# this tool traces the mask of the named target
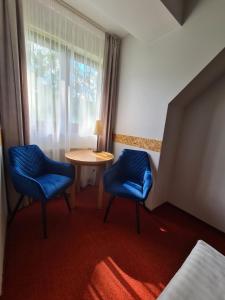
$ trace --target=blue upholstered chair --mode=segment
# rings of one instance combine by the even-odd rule
[[[10,218],[9,222],[12,221],[25,196],[30,197],[35,200],[40,200],[42,209],[42,216],[43,232],[44,238],[47,238],[46,209],[46,205],[47,201],[59,194],[63,195],[70,212],[71,208],[65,190],[73,183],[75,172],[72,164],[59,162],[49,159],[41,150],[37,145],[25,145],[27,146],[10,147],[9,152],[10,170],[12,181],[17,192],[21,195],[17,204]]]
[[[117,162],[110,167],[104,174],[103,182],[105,191],[111,194],[104,218],[104,222],[106,222],[111,206],[113,201],[116,196],[128,198],[133,199],[136,203],[136,216],[137,232],[140,233],[139,203],[142,203],[145,207],[145,202],[152,186],[152,174],[149,160],[149,156],[147,152],[143,151],[124,149]]]

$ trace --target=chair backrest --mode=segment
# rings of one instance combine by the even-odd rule
[[[144,174],[146,170],[151,170],[149,160],[149,156],[147,152],[143,151],[127,149],[124,149],[119,159],[121,167],[122,175],[125,177],[135,181],[135,182],[139,182],[142,183],[144,178]]]
[[[10,167],[12,171],[15,170],[21,174],[34,178],[39,176],[44,173],[45,167],[45,155],[37,145],[28,145],[24,146],[18,146],[9,148],[9,153]]]

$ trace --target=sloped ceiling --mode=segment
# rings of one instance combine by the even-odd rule
[[[169,32],[179,27],[180,25],[164,4],[158,0],[86,0],[66,0],[66,2],[103,27],[108,31],[123,37],[127,34],[130,34],[137,38],[146,42],[151,42],[158,39]]]
[[[188,18],[196,7],[201,3],[199,2],[205,1],[203,0],[160,0],[171,13],[178,22],[182,25],[183,25]]]
[[[184,8],[185,10],[185,5],[184,0],[161,0],[161,1],[171,13],[181,25],[183,24],[185,15]]]

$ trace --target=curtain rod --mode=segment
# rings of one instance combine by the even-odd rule
[[[64,7],[68,9],[81,18],[86,21],[90,24],[95,27],[99,30],[105,33],[106,32],[107,32],[105,28],[100,25],[88,17],[86,16],[82,13],[69,4],[63,0],[54,0]]]

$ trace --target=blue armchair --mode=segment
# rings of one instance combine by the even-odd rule
[[[104,222],[106,222],[111,206],[113,201],[116,196],[122,197],[129,198],[133,199],[136,203],[136,218],[137,232],[140,233],[139,203],[143,203],[145,207],[145,202],[152,186],[152,174],[149,160],[149,156],[147,152],[143,151],[124,149],[117,162],[110,167],[104,174],[103,181],[105,191],[111,194],[104,218]]]
[[[59,194],[63,194],[69,211],[71,210],[67,195],[65,191],[73,182],[75,174],[74,166],[68,163],[57,162],[48,158],[37,145],[28,145],[24,146],[13,147],[9,148],[9,157],[11,178],[16,191],[21,195],[13,212],[8,222],[11,223],[25,196],[31,197],[35,200],[40,200],[42,209],[42,216],[43,232],[44,238],[47,238],[46,208],[46,202],[52,198]]]

